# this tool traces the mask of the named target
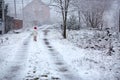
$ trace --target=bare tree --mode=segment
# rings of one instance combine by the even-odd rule
[[[74,9],[78,12],[79,24],[83,24],[80,22],[83,22],[88,26],[95,28],[97,28],[102,29],[104,21],[103,22],[104,11],[108,9],[110,5],[109,5],[111,1],[112,0],[73,0],[72,3],[72,5],[76,8]]]
[[[61,13],[62,13],[62,18],[63,24],[62,22],[63,26],[63,37],[66,39],[67,38],[66,33],[67,26],[67,22],[68,10],[70,3],[71,0],[54,0],[54,2],[55,2],[57,7],[59,8]]]
[[[103,25],[103,16],[105,9],[106,5],[104,1],[104,3],[99,1],[93,0],[95,1],[87,1],[89,8],[87,11],[83,11],[84,19],[86,20],[84,20],[87,25],[88,26],[93,28],[102,29]]]
[[[82,4],[81,6],[82,0],[73,0],[72,3],[72,4],[75,8],[73,9],[77,10],[78,16],[79,26],[80,28],[81,22],[81,14],[82,6],[81,8]]]
[[[102,29],[103,25],[103,11],[96,9],[98,10],[91,11],[87,11],[83,12],[84,18],[84,20],[87,25],[88,26],[94,28],[98,28]]]

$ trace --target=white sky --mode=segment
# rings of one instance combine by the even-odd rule
[[[15,17],[15,13],[14,4],[14,0],[5,0],[5,3],[8,3],[9,7],[8,8],[8,15]],[[17,18],[22,19],[22,15],[23,17],[22,13],[22,0],[16,0],[16,8]],[[52,8],[54,7],[50,8],[51,18],[52,22],[53,21],[53,22],[58,20],[60,16],[59,16],[58,12],[57,14],[56,11]],[[33,0],[23,0],[24,4],[23,5],[26,6],[26,4],[27,4]],[[41,0],[47,4],[51,3],[50,2],[50,0]],[[53,20],[52,20],[52,19],[53,19]]]
[[[5,3],[8,3],[9,7],[8,10],[8,14],[14,14],[15,13],[14,6],[14,0],[5,0]],[[16,0],[16,8],[17,14],[21,14],[22,12],[22,0]],[[24,6],[33,0],[23,0],[24,3],[23,4]],[[47,4],[48,4],[50,0],[41,0],[44,2]]]

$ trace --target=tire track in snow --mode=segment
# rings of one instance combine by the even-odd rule
[[[62,59],[63,56],[57,51],[52,47],[49,41],[49,39],[47,39],[47,35],[49,31],[50,30],[44,30],[43,33],[44,31],[45,38],[43,39],[46,46],[50,52],[50,54],[54,62],[54,64],[58,70],[58,72],[60,72],[63,77],[64,78],[65,78],[65,80],[77,80],[81,80],[81,79],[78,75],[77,77],[77,73],[73,73],[69,67],[68,68],[67,62],[66,64],[63,58]],[[57,80],[64,80],[59,78],[56,78],[58,79],[54,79]]]
[[[27,59],[27,54],[28,56],[27,51],[29,45],[30,37],[32,36],[30,36],[25,39],[20,47],[20,49],[16,52],[15,56],[12,61],[9,62],[8,66],[9,66],[7,70],[6,71],[6,72],[2,78],[0,80],[21,80],[22,77],[24,77],[20,75],[24,74],[21,72],[24,71],[25,62]],[[18,79],[19,77],[20,79]]]

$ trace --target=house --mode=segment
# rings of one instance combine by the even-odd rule
[[[18,19],[14,19],[13,22],[13,26],[14,24],[13,29],[17,30],[18,29],[22,29],[23,27],[23,20]]]
[[[40,0],[32,0],[30,3],[25,6],[23,10],[24,16],[24,21],[23,19],[24,23],[24,27],[25,26],[29,27],[35,25],[40,25],[48,23],[50,19],[50,8],[44,3]]]

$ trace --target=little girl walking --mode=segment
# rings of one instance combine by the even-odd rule
[[[33,34],[33,40],[36,41],[37,41],[37,37],[38,33],[37,31],[37,27],[34,27]]]

